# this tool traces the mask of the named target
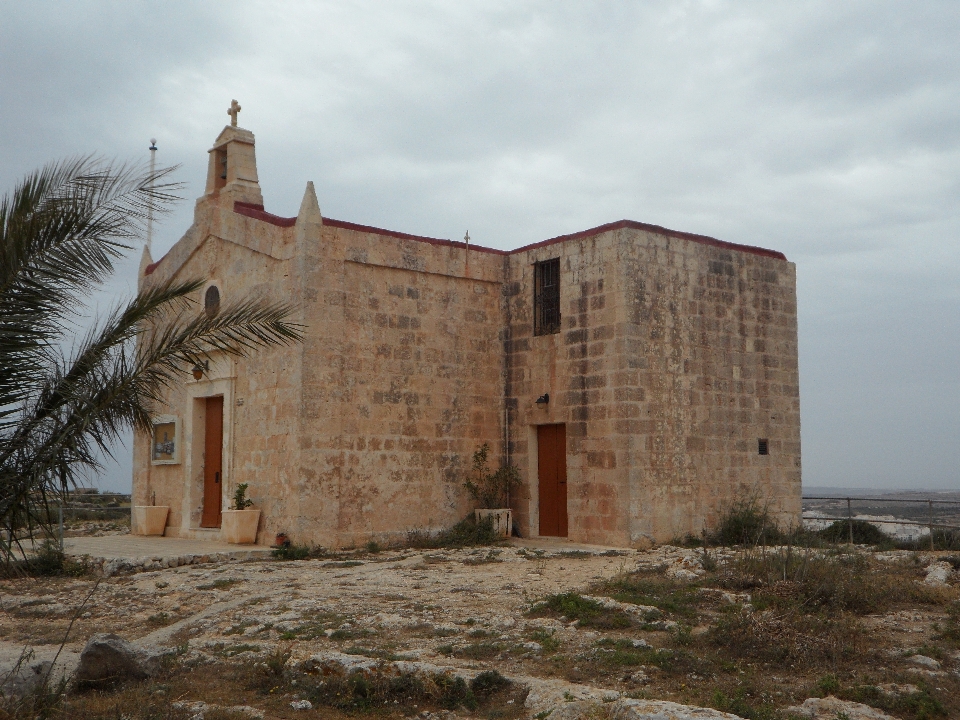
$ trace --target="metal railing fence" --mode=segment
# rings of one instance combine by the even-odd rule
[[[930,536],[931,550],[935,549],[934,529],[960,530],[960,525],[938,522],[934,521],[934,505],[950,505],[960,507],[960,500],[937,500],[930,498],[880,498],[845,496],[802,496],[802,501],[829,501],[840,502],[845,501],[847,510],[846,516],[834,516],[828,515],[808,516],[808,510],[803,510],[801,516],[802,520],[837,521],[848,520],[849,542],[853,545],[854,521],[860,521],[878,525],[889,525],[914,526],[928,529]],[[927,505],[927,521],[918,521],[907,519],[888,520],[856,517],[853,513],[853,502],[860,503],[886,503],[903,505],[916,504]]]

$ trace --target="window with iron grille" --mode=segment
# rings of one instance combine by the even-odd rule
[[[758,439],[758,455],[768,455],[769,453],[768,439]]]
[[[560,260],[558,258],[535,263],[534,270],[535,279],[534,288],[534,335],[542,335],[560,332]]]

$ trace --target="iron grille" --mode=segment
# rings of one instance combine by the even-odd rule
[[[557,334],[560,330],[560,260],[558,258],[535,263],[534,326],[534,335]]]
[[[769,455],[768,439],[758,439],[758,455]]]

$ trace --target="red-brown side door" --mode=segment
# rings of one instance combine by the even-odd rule
[[[205,425],[204,482],[203,506],[201,522],[201,527],[221,527],[222,493],[222,457],[223,435],[223,396],[206,398]]]
[[[557,536],[566,537],[568,533],[565,424],[538,426],[539,532],[540,536]]]

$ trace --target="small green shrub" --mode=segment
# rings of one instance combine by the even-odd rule
[[[736,715],[747,720],[773,720],[779,716],[774,708],[766,706],[756,707],[749,701],[746,691],[739,687],[733,695],[727,696],[719,689],[714,691],[711,705],[720,711]]]
[[[486,698],[511,686],[512,682],[503,676],[496,670],[488,670],[480,673],[469,683],[470,690],[479,698]]]
[[[931,692],[931,688],[921,680],[917,691],[901,695],[884,693],[878,687],[870,685],[862,685],[840,691],[836,694],[843,699],[865,704],[875,708],[902,716],[911,716],[919,720],[933,720],[947,716],[946,710],[942,702]]]
[[[311,557],[311,550],[308,546],[288,544],[275,547],[271,550],[271,554],[274,559],[283,561],[302,560]]]
[[[57,542],[51,539],[47,539],[38,547],[34,553],[19,561],[13,561],[0,565],[0,577],[82,577],[90,572],[88,565],[82,560],[78,560],[66,555],[61,551]]]
[[[530,639],[540,644],[544,652],[549,653],[557,651],[560,647],[560,642],[555,636],[553,631],[548,631],[542,628],[538,628],[529,635]]]
[[[233,506],[233,510],[243,510],[253,505],[253,501],[245,497],[248,487],[248,483],[241,483],[237,485],[234,493]]]
[[[490,448],[488,443],[484,443],[473,455],[473,476],[463,483],[480,508],[493,509],[508,507],[510,492],[521,484],[519,469],[512,465],[503,466],[494,472],[490,472],[488,465],[488,459]]]
[[[827,674],[819,679],[817,682],[817,688],[821,695],[824,696],[834,694],[840,689],[840,683],[834,674]]]
[[[276,677],[281,677],[288,662],[292,654],[289,646],[277,646],[274,650],[269,653],[265,659],[265,663],[269,671]]]
[[[503,538],[494,533],[493,518],[484,518],[477,522],[472,513],[452,527],[437,534],[433,534],[418,530],[408,532],[407,543],[408,547],[420,549],[460,548],[495,545],[503,542]]]
[[[604,608],[601,604],[594,600],[586,598],[577,593],[569,592],[549,596],[532,608],[531,613],[535,615],[547,613],[561,615],[571,620],[579,621],[579,625],[583,627],[591,627],[607,630],[630,627],[633,623],[630,617],[625,613],[619,610]]]
[[[863,520],[838,520],[817,533],[819,537],[828,542],[835,543],[848,543],[852,524],[853,544],[874,545],[883,548],[894,548],[894,538],[872,524]]]
[[[379,706],[406,707],[416,706],[425,702],[432,702],[451,710],[462,707],[472,711],[478,707],[477,697],[462,677],[442,674],[426,677],[405,673],[391,676],[357,670],[343,677],[330,677],[307,691],[308,698],[315,703],[329,706],[348,711],[369,711]]]
[[[765,506],[762,505],[756,496],[738,498],[727,512],[722,517],[716,529],[707,535],[710,544],[727,546],[744,545],[776,544],[784,540],[784,535],[779,529]]]

